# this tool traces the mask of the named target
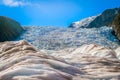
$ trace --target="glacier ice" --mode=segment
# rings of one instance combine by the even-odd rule
[[[118,47],[119,45],[119,41],[112,33],[113,29],[110,27],[105,26],[98,28],[81,28],[77,29],[73,28],[72,29],[70,28],[66,28],[50,27],[39,27],[33,26],[31,27],[25,27],[26,32],[25,32],[16,40],[22,40],[22,39],[26,40],[35,46],[40,49],[57,50],[70,47],[78,47],[84,44],[92,44],[96,43],[95,44],[107,47],[114,49]]]

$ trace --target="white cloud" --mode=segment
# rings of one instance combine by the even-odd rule
[[[3,0],[3,4],[7,6],[14,7],[23,6],[32,4],[30,2],[26,2],[23,0]]]

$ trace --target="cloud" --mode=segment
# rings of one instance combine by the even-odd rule
[[[23,6],[27,5],[31,5],[31,3],[30,2],[26,2],[23,0],[3,0],[3,4],[7,6],[14,7]]]

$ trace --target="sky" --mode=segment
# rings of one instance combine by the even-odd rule
[[[69,26],[72,22],[78,21],[84,18],[97,15],[104,11],[104,10],[112,8],[120,7],[120,0],[0,0],[0,16],[6,16],[13,19],[17,21],[22,25],[35,26],[52,26],[61,27],[65,27]]]

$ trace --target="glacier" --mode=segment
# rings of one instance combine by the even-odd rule
[[[27,42],[23,40],[19,41],[4,42],[0,43],[0,80],[120,80],[120,59],[119,55],[117,59],[117,57],[120,53],[118,53],[116,54],[113,50],[105,48],[101,46],[95,45],[97,44],[84,45],[80,47],[72,49],[66,49],[58,51],[55,51],[50,54],[49,53],[45,51],[45,52],[38,50],[32,45]],[[120,52],[119,50],[116,51],[118,51]]]
[[[23,40],[23,39],[29,42],[35,46],[39,49],[56,50],[58,50],[66,48],[74,47],[78,47],[85,44],[95,44],[109,48],[114,49],[116,49],[120,45],[119,41],[112,33],[113,29],[111,27],[105,26],[98,28],[78,28],[80,29],[72,28],[65,28],[51,27],[47,27],[33,26],[27,27],[29,26],[25,27],[24,26],[25,31],[20,37],[16,39],[16,41],[19,40]]]

